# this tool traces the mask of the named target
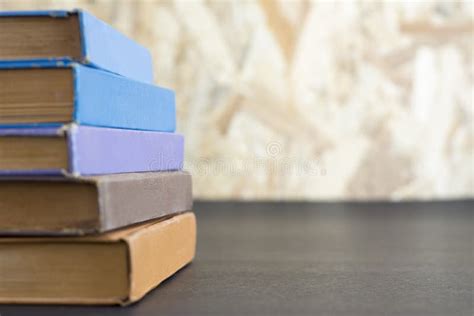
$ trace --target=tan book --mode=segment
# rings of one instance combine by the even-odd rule
[[[196,223],[194,214],[189,212],[177,216],[128,228],[97,236],[57,238],[0,238],[0,303],[78,304],[126,305],[140,299],[164,280],[189,263],[194,258],[196,242]]]

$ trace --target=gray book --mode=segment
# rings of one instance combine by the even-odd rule
[[[192,183],[190,174],[183,171],[170,172],[130,173],[77,178],[7,178],[0,179],[0,234],[7,235],[23,234],[54,235],[79,235],[99,233],[190,210],[192,209]]]

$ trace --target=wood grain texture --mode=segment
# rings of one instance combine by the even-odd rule
[[[39,1],[0,1],[0,9],[63,8],[83,7],[152,50],[157,83],[177,90],[178,129],[186,136],[186,167],[193,172],[196,197],[215,199],[388,199],[392,200],[465,197],[474,196],[474,139],[472,102],[473,72],[473,10],[471,1],[372,2],[308,1],[158,1]]]

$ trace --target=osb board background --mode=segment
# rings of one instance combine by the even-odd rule
[[[84,8],[150,48],[153,54],[156,83],[175,89],[177,93],[179,131],[186,136],[186,168],[193,172],[195,197],[217,199],[412,199],[473,197],[473,132],[473,2],[440,2],[418,1],[399,2],[221,1],[0,1],[0,9]]]

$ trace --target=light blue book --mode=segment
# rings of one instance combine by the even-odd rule
[[[127,129],[169,132],[174,132],[176,125],[175,94],[171,90],[121,76],[105,71],[84,66],[77,63],[67,63],[62,65],[43,65],[37,68],[32,68],[25,65],[19,65],[14,69],[6,68],[0,65],[0,84],[1,88],[0,107],[0,128],[25,127],[56,127],[73,123],[80,125]]]
[[[153,79],[152,59],[148,50],[125,36],[104,22],[81,10],[72,11],[22,11],[0,12],[0,64],[4,67],[14,68],[27,65],[32,67],[57,65],[62,63],[75,61],[91,67],[103,69],[132,79],[152,83]]]

